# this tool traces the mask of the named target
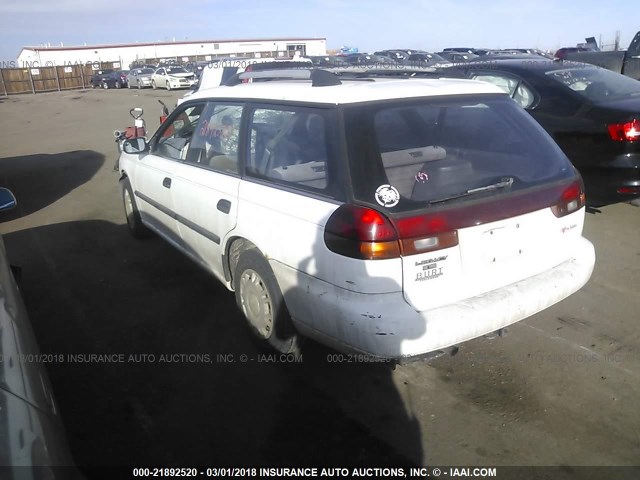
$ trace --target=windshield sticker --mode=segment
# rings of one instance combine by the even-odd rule
[[[416,183],[417,182],[422,183],[426,183],[429,179],[428,173],[420,171],[415,176]]]
[[[399,191],[394,187],[388,184],[385,184],[378,187],[375,193],[375,199],[381,206],[389,208],[396,206],[399,203],[400,197]]]

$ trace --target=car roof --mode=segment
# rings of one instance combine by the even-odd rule
[[[501,89],[488,83],[471,80],[446,78],[448,79],[378,79],[374,81],[350,80],[344,79],[340,85],[313,87],[309,81],[273,81],[244,83],[233,86],[222,86],[195,93],[188,100],[213,98],[222,99],[250,99],[270,101],[288,101],[336,105],[372,101],[381,101],[391,99],[416,98],[432,96],[497,93],[504,94]]]

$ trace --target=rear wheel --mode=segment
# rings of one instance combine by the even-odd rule
[[[115,87],[116,89],[120,89],[121,88],[121,84],[119,80],[117,82],[116,80]]]
[[[109,87],[107,82],[105,81],[103,81],[102,84],[102,88],[104,89],[108,89]]]
[[[252,332],[256,335],[261,342],[284,354],[299,354],[299,341],[281,292],[274,274],[266,260],[261,253],[254,249],[250,249],[241,253],[235,270],[234,285],[237,304],[244,315]]]
[[[142,222],[129,179],[125,177],[120,183],[121,184],[122,196],[127,223],[130,233],[134,238],[143,239],[151,237],[152,233]]]

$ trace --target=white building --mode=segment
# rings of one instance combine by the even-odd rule
[[[253,57],[289,57],[298,52],[302,55],[326,55],[326,38],[285,38],[281,39],[212,40],[123,44],[63,47],[65,46],[56,46],[23,47],[18,57],[18,63],[22,66],[40,67],[58,65],[60,66],[98,62],[120,62],[122,68],[127,68],[130,63],[146,59],[176,59],[180,61],[208,61],[216,57],[240,56]]]

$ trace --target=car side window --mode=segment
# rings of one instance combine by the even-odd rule
[[[185,161],[226,173],[238,173],[238,154],[239,128],[243,110],[243,106],[239,104],[223,104],[210,102],[205,107],[197,125]]]
[[[248,162],[246,169],[247,175],[307,189],[321,191],[327,188],[327,143],[325,117],[321,110],[302,107],[283,108],[256,108],[253,112],[250,123],[250,142]]]
[[[169,120],[158,133],[158,136],[152,153],[170,159],[180,161],[186,159],[188,148],[205,104],[196,104],[183,109]]]
[[[535,97],[531,89],[524,85],[520,79],[514,77],[496,74],[474,74],[471,79],[487,82],[496,85],[512,97],[519,105],[525,109],[531,107],[535,99]]]

